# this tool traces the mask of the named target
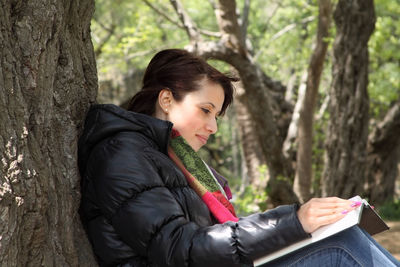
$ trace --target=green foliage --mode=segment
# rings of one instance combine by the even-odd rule
[[[386,220],[400,220],[400,199],[397,199],[393,201],[388,201],[378,208],[378,211],[382,218]]]
[[[248,37],[251,41],[253,46],[254,55],[267,74],[278,80],[282,81],[285,85],[293,73],[299,78],[302,72],[307,65],[312,50],[310,49],[315,37],[318,7],[316,3],[310,3],[310,1],[301,1],[285,0],[283,1],[269,1],[267,6],[264,1],[253,1],[251,6],[250,23],[248,30]]]
[[[239,216],[245,216],[257,212],[263,211],[267,209],[267,194],[265,190],[261,188],[257,188],[256,186],[252,185],[247,185],[242,192],[236,192],[237,196],[233,198],[233,202],[236,211]],[[261,165],[259,168],[260,177],[257,178],[260,180],[264,180],[266,176],[268,170],[266,165]]]
[[[177,26],[167,21],[140,0],[122,0],[114,1],[96,0],[96,9],[92,23],[92,38],[95,50],[96,52],[101,47],[101,52],[97,57],[98,70],[100,78],[113,78],[115,73],[126,73],[131,68],[139,69],[147,66],[148,62],[154,53],[162,49],[174,47],[182,47],[186,44],[188,39],[184,32]],[[168,1],[149,1],[177,21],[177,17]],[[114,30],[109,39],[106,38],[114,27]]]
[[[247,187],[246,185],[244,192],[238,197],[233,199],[233,203],[238,216],[245,216],[253,213],[260,212],[266,209],[266,205],[267,197],[265,191],[261,191],[257,190],[254,186],[250,185],[248,185]]]
[[[378,0],[375,3],[377,18],[375,31],[371,37],[369,43],[370,65],[369,82],[368,89],[371,101],[371,116],[378,118],[382,117],[392,103],[398,99],[400,94],[400,15],[400,1]]]

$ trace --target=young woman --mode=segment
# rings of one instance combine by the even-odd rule
[[[232,100],[233,89],[231,82],[235,80],[221,73],[201,59],[183,50],[172,49],[159,52],[151,61],[144,76],[142,90],[132,98],[128,111],[113,105],[94,105],[88,113],[83,134],[79,143],[79,166],[82,179],[82,197],[80,214],[100,266],[252,266],[254,260],[276,250],[306,238],[318,227],[337,221],[360,204],[337,198],[314,199],[301,206],[295,205],[281,206],[268,211],[241,218],[237,217],[229,200],[231,196],[225,180],[201,160],[196,153],[217,130],[216,117],[223,115]],[[276,265],[311,266],[328,262],[342,266],[395,266],[398,262],[359,228],[353,228],[335,237],[289,255],[270,263]]]

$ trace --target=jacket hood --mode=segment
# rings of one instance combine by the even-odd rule
[[[172,128],[172,123],[167,121],[162,120],[143,114],[132,112],[111,104],[97,104],[92,106],[91,106],[86,117],[84,128],[78,144],[78,164],[81,175],[85,174],[85,167],[90,154],[92,150],[99,142],[120,132],[138,132],[153,140],[162,152],[166,154],[170,132]]]

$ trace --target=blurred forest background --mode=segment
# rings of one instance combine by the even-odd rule
[[[91,27],[99,78],[98,102],[125,106],[133,94],[140,89],[142,74],[151,57],[159,50],[167,48],[185,48],[207,58],[212,65],[225,72],[233,73],[242,79],[236,86],[235,104],[219,122],[219,131],[201,152],[203,158],[229,179],[235,193],[234,203],[241,214],[256,212],[275,205],[296,201],[303,202],[313,197],[334,195],[347,198],[359,194],[378,206],[383,217],[400,219],[400,174],[400,1],[382,0],[359,2],[341,1],[257,0],[220,1],[119,0],[115,1],[97,0]]]

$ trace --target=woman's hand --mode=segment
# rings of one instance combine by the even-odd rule
[[[327,198],[314,198],[310,200],[301,206],[297,212],[299,220],[302,225],[304,230],[308,233],[312,233],[321,226],[333,223],[344,217],[347,213],[361,205],[361,202],[357,202],[343,199],[335,197],[329,197]]]

